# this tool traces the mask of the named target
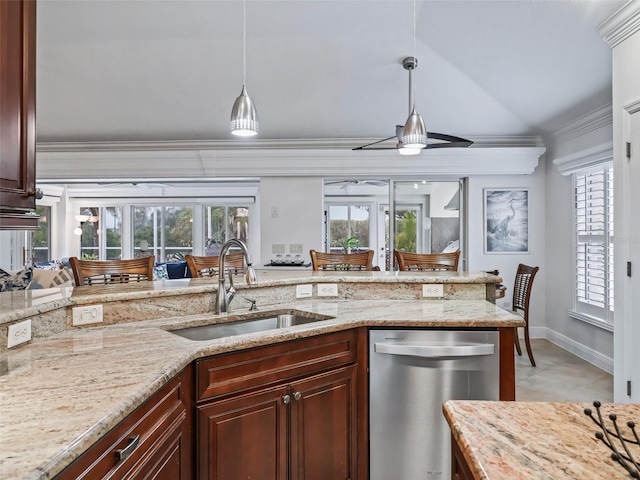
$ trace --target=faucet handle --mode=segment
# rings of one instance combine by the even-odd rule
[[[234,288],[233,277],[231,272],[229,269],[229,280],[230,282],[229,287],[227,291],[228,297],[228,302],[232,302],[231,301],[234,297],[236,293],[236,289]]]

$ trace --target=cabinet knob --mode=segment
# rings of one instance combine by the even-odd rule
[[[290,395],[287,394],[282,397],[282,402],[285,404],[289,404],[291,400],[291,399]]]
[[[295,392],[293,396],[296,401],[300,400],[302,398],[302,394],[299,392]]]

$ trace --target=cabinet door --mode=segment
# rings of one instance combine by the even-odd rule
[[[352,366],[309,378],[298,382],[291,383],[291,480],[338,480],[357,479],[357,413],[356,386],[357,372],[356,367]]]
[[[287,386],[280,386],[203,405],[197,408],[197,424],[198,478],[212,480],[238,480],[242,479],[263,480],[287,480],[287,453],[288,405],[289,399]]]
[[[125,478],[133,480],[142,480],[155,479],[162,480],[166,479],[179,480],[191,480],[191,455],[186,450],[190,444],[189,437],[191,430],[187,422],[186,415],[177,420],[163,436],[158,445],[150,452],[149,456],[136,466],[135,470],[129,473]]]
[[[36,2],[0,0],[0,188],[0,228],[37,228],[37,217],[35,213],[35,96]]]

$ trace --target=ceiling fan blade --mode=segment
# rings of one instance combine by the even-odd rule
[[[367,144],[357,147],[356,147],[351,150],[360,150],[369,149],[368,147],[396,138],[395,135],[390,137],[383,139]],[[388,149],[386,148],[381,148],[384,149]]]
[[[436,143],[428,144],[426,148],[435,148],[458,147],[469,147],[474,142],[463,138],[450,135],[433,132],[427,132],[428,139],[440,140],[444,143]]]

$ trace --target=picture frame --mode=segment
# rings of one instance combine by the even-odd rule
[[[529,254],[529,188],[484,188],[484,253],[489,254]]]

